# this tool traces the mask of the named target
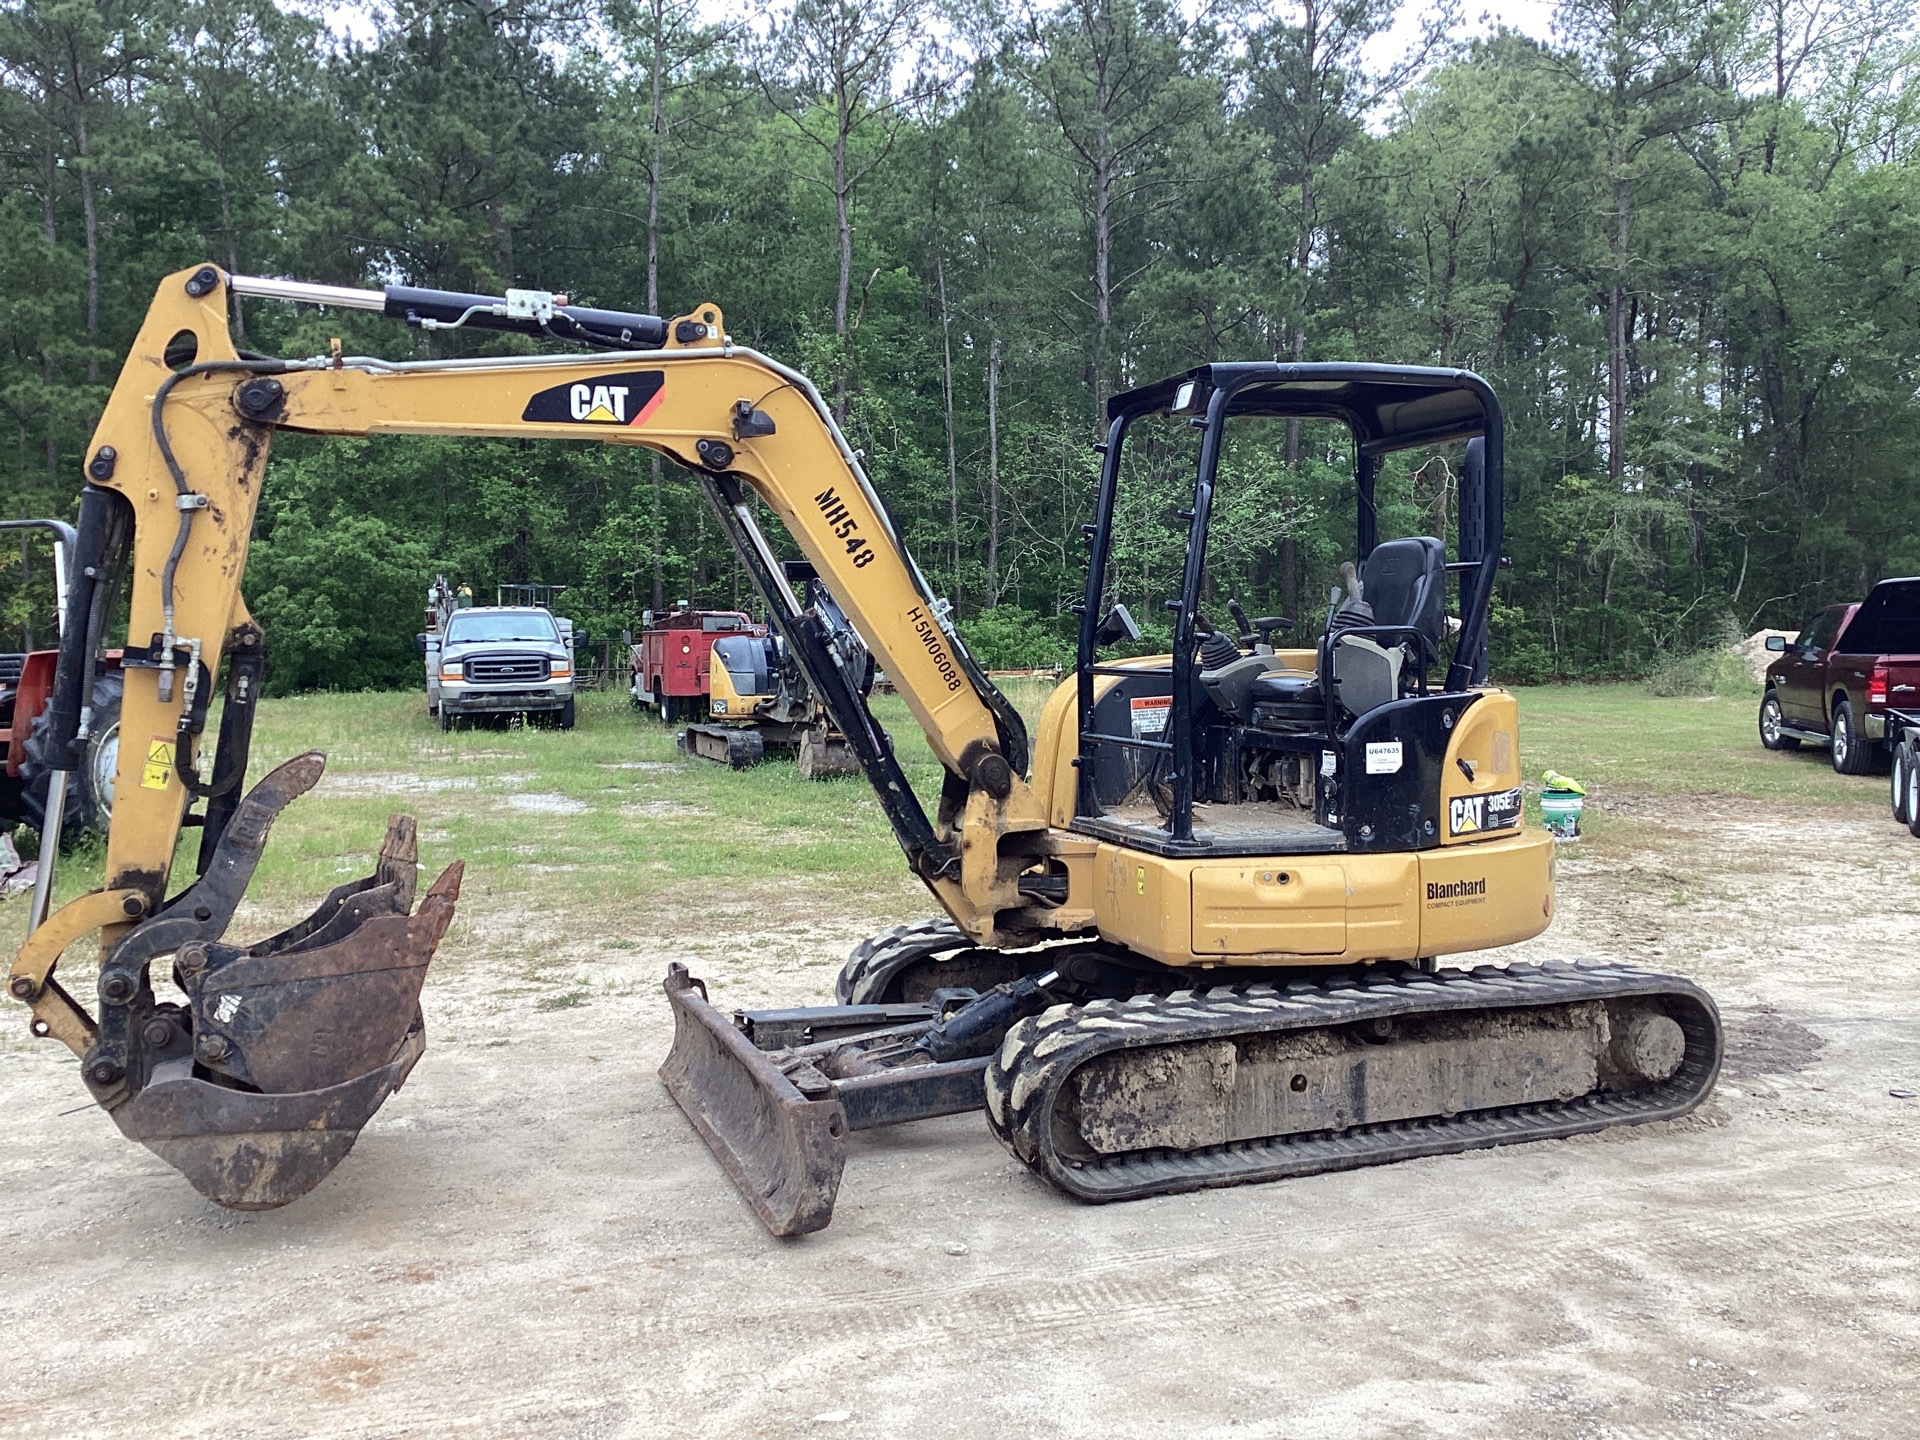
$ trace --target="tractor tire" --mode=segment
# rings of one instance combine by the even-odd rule
[[[1796,750],[1800,748],[1800,739],[1784,734],[1783,714],[1776,691],[1768,690],[1761,703],[1758,720],[1760,739],[1764,749],[1771,751]]]
[[[1853,776],[1868,774],[1874,765],[1873,746],[1866,741],[1857,724],[1849,702],[1840,699],[1833,708],[1831,762],[1835,773]]]
[[[70,774],[62,833],[62,850],[69,850],[86,834],[105,831],[111,822],[114,780],[120,736],[120,719],[125,675],[117,667],[96,676],[88,702],[92,711],[91,728],[82,764]],[[35,719],[24,746],[21,766],[22,804],[28,822],[37,832],[42,825],[53,771],[47,763],[49,744],[49,722],[45,709]]]

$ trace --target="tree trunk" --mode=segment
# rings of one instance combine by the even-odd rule
[[[999,551],[1001,534],[1000,501],[998,397],[999,373],[1001,358],[1001,339],[991,321],[987,365],[988,491],[988,511],[986,572],[986,608],[997,606],[999,595]]]
[[[1623,478],[1626,460],[1627,372],[1627,272],[1630,235],[1630,185],[1626,176],[1624,154],[1617,138],[1615,145],[1615,227],[1612,281],[1608,293],[1608,474],[1615,482]],[[1617,123],[1624,126],[1624,116]]]
[[[76,133],[81,185],[86,262],[85,329],[89,350],[86,366],[86,379],[91,384],[98,381],[98,360],[94,349],[98,336],[99,290],[99,247],[95,191],[90,161],[85,97],[81,96],[76,111]]]
[[[943,349],[943,401],[949,487],[951,556],[950,593],[958,596],[961,571],[961,537],[951,335],[951,316],[943,260],[936,235],[935,263]]]
[[[848,142],[852,123],[848,98],[843,85],[836,94],[838,128],[834,149],[833,191],[835,200],[839,258],[839,269],[835,303],[835,331],[842,352],[837,358],[834,410],[836,420],[845,425],[850,388],[851,346],[849,335],[851,256],[850,186],[848,178]]]
[[[1094,165],[1092,174],[1095,241],[1095,342],[1093,360],[1093,392],[1095,429],[1104,429],[1105,407],[1109,392],[1109,344],[1112,313],[1111,255],[1112,243],[1112,184],[1115,159],[1112,148],[1111,115],[1114,101],[1107,73],[1106,55],[1100,55],[1096,94],[1097,124]]]
[[[648,314],[659,314],[659,267],[658,224],[663,146],[663,108],[665,0],[650,0],[651,42],[650,71],[650,152],[648,169],[646,306]],[[665,608],[664,566],[663,549],[664,535],[662,459],[657,452],[650,455],[651,598],[651,608],[657,613]]]
[[[217,155],[216,162],[219,168],[219,200],[221,224],[225,242],[228,275],[238,274],[237,242],[232,223],[229,191],[225,164],[223,155]],[[247,338],[244,323],[244,309],[241,298],[235,294],[232,306],[234,336],[244,344]]]
[[[1300,615],[1300,583],[1298,545],[1289,516],[1288,529],[1281,539],[1281,570],[1283,605],[1286,615],[1298,619]],[[1298,419],[1286,422],[1283,458],[1287,469],[1297,477],[1301,453],[1301,427]],[[1303,330],[1296,328],[1292,343],[1292,358],[1296,361],[1303,359],[1306,338]]]
[[[43,158],[43,205],[42,226],[44,238],[50,251],[57,245],[57,235],[55,207],[56,157],[53,133],[52,96],[50,89],[45,92],[47,107],[46,147]],[[59,442],[50,417],[43,416],[46,426],[44,445],[44,464],[50,482],[57,481],[60,458]],[[55,381],[55,365],[51,348],[42,348],[42,367],[43,383],[47,388],[49,402]]]

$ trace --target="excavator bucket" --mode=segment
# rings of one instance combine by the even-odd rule
[[[801,778],[812,780],[846,776],[857,776],[863,773],[858,759],[846,737],[824,725],[814,725],[804,730],[798,740],[796,762]]]
[[[119,1084],[102,1084],[99,1059],[88,1058],[88,1082],[121,1129],[179,1170],[203,1195],[228,1208],[251,1210],[280,1206],[310,1191],[347,1155],[368,1118],[403,1082],[425,1047],[424,1023],[418,1001],[429,963],[452,918],[464,867],[450,864],[414,908],[418,845],[412,816],[393,816],[373,873],[333,891],[307,920],[251,946],[219,940],[279,810],[318,781],[325,760],[317,752],[288,762],[262,780],[240,805],[205,876],[150,920],[134,928],[108,955],[102,969],[103,997],[112,979],[137,996],[137,1016],[96,1040],[97,1053],[123,1032],[136,1048]],[[169,952],[186,1005],[153,1003],[148,968]]]
[[[817,1071],[799,1077],[814,1093],[810,1096],[734,1023],[709,1003],[704,983],[674,963],[664,983],[676,1024],[673,1046],[659,1073],[664,1085],[769,1231],[777,1236],[801,1235],[825,1228],[831,1217],[845,1159],[848,1124],[844,1107]]]

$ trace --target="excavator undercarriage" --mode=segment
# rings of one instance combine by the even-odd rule
[[[677,1030],[662,1078],[761,1219],[777,1235],[805,1234],[829,1223],[852,1131],[983,1107],[991,1130],[1026,1167],[1075,1197],[1100,1202],[1292,1177],[1674,1118],[1694,1108],[1713,1086],[1721,1045],[1718,1014],[1706,993],[1679,977],[1592,963],[1453,970],[1397,966],[1303,978],[1298,974],[1224,985],[1137,974],[1150,990],[1085,999],[1124,972],[1087,947],[1062,946],[1038,985],[1032,974],[982,995],[967,988],[937,991],[929,1000],[722,1014],[708,1001],[704,985],[676,964],[665,983]],[[1104,971],[1092,985],[1068,977]]]

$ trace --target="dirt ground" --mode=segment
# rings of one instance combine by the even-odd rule
[[[1727,801],[1615,800],[1607,844],[1563,852],[1560,915],[1546,936],[1501,958],[1596,954],[1692,974],[1719,998],[1732,1040],[1717,1094],[1685,1122],[1237,1190],[1091,1209],[1057,1195],[1019,1168],[972,1115],[856,1138],[832,1228],[797,1242],[768,1239],[653,1078],[670,1030],[656,982],[670,956],[691,953],[724,1002],[821,1002],[846,946],[895,914],[833,914],[801,896],[743,896],[735,920],[752,944],[698,944],[705,921],[633,910],[527,916],[529,949],[562,962],[626,931],[634,945],[598,954],[623,980],[566,1009],[515,1000],[513,964],[480,944],[474,896],[427,993],[429,1053],[330,1180],[291,1208],[249,1216],[218,1211],[90,1106],[64,1051],[9,1040],[0,1060],[1,1435],[194,1437],[1187,1436],[1908,1437],[1920,1432],[1920,1100],[1889,1093],[1919,1090],[1920,847],[1881,814]]]

